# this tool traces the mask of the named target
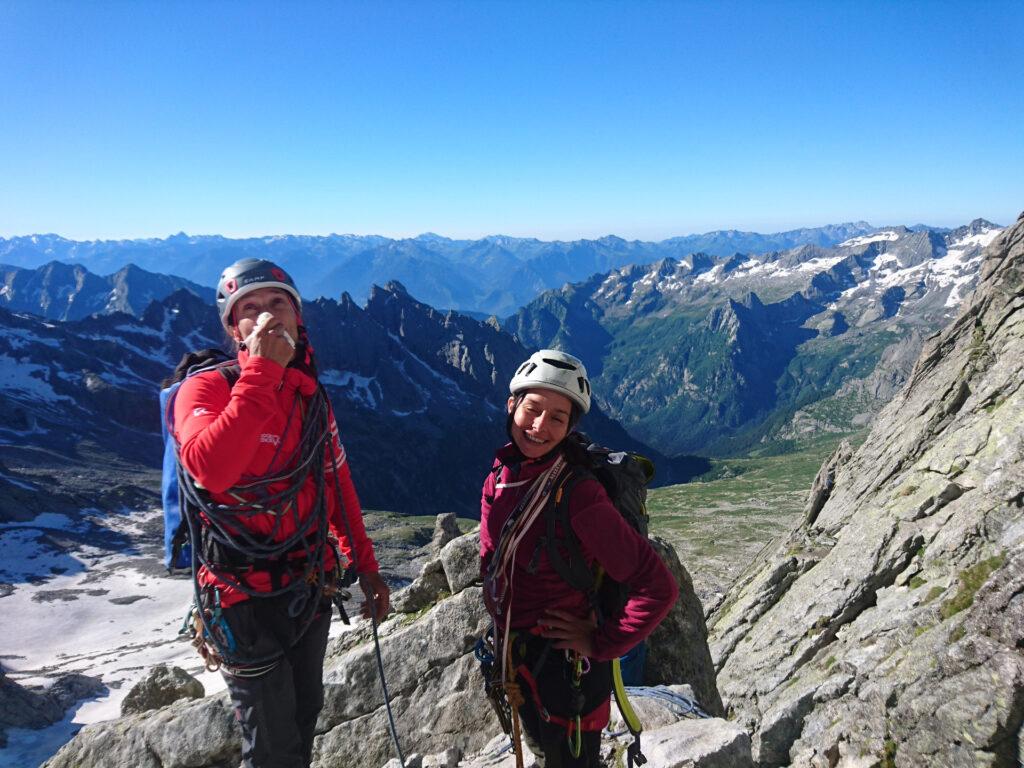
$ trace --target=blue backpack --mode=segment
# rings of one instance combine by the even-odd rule
[[[190,376],[209,370],[216,370],[225,378],[230,389],[239,378],[240,370],[235,360],[219,349],[210,348],[184,354],[170,377],[164,381],[159,398],[161,413],[161,428],[164,447],[161,484],[164,524],[164,564],[169,574],[176,569],[191,569],[191,549],[188,540],[188,531],[181,514],[181,496],[178,480],[178,459],[176,442],[174,438],[174,399],[183,381]]]

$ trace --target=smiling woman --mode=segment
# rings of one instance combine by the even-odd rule
[[[591,407],[590,381],[581,361],[563,351],[540,349],[519,367],[509,386],[507,429],[511,442],[497,452],[494,467],[484,483],[481,506],[481,571],[485,580],[484,598],[494,623],[495,676],[487,680],[489,691],[507,690],[507,703],[499,703],[499,709],[508,709],[520,766],[519,719],[529,748],[550,767],[587,768],[599,765],[600,731],[608,722],[612,676],[611,661],[642,641],[664,617],[676,599],[679,588],[646,539],[632,529],[612,503],[600,482],[586,468],[571,430]],[[562,540],[574,533],[589,571],[602,570],[629,590],[628,602],[616,613],[600,616],[593,592],[585,593],[567,583],[548,557],[545,542],[554,534],[554,516],[544,513],[567,496],[569,532],[561,532]]]

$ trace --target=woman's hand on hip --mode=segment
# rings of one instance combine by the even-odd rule
[[[596,618],[592,612],[589,616],[581,618],[561,609],[549,609],[538,621],[542,636],[556,641],[553,647],[560,650],[574,650],[585,656],[591,656],[593,652],[593,632],[597,625]]]

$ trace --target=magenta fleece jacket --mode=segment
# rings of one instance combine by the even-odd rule
[[[607,660],[620,656],[648,636],[669,611],[678,596],[678,587],[674,578],[646,539],[631,528],[612,504],[603,487],[596,479],[587,479],[576,485],[569,502],[569,521],[591,566],[598,562],[612,578],[628,586],[629,599],[621,615],[609,617],[594,633],[594,659]],[[584,617],[591,610],[587,596],[567,584],[551,565],[542,539],[546,531],[542,513],[533,524],[517,550],[511,584],[506,591],[506,605],[498,606],[504,618],[504,610],[511,610],[511,626],[518,629],[534,628],[547,609],[558,607]],[[481,503],[481,567],[484,574],[497,545],[503,525],[529,488],[531,481],[554,461],[554,455],[540,461],[516,463],[522,458],[511,442],[496,453],[494,469],[485,479]]]

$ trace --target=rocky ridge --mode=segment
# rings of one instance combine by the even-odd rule
[[[628,241],[613,235],[592,240],[546,242],[532,238],[490,236],[475,240],[455,240],[429,233],[399,240],[378,236],[330,235],[325,237],[292,235],[237,239],[214,236],[190,236],[182,233],[163,239],[111,241],[73,241],[52,234],[0,239],[0,263],[33,270],[56,260],[97,272],[115,272],[130,262],[150,271],[178,274],[200,284],[211,285],[224,266],[244,257],[268,258],[286,269],[300,286],[315,286],[310,296],[337,296],[345,291],[363,301],[375,285],[398,279],[430,305],[484,314],[508,315],[545,290],[628,264],[650,262],[665,256],[679,258],[697,250],[724,256],[737,252],[760,253],[808,244],[827,246],[876,231],[870,224],[859,222],[770,234],[724,231],[674,238],[660,242]]]
[[[383,623],[378,634],[399,738],[411,766],[446,765],[470,768],[505,765],[499,728],[483,690],[473,647],[489,622],[477,583],[479,540],[476,532],[453,538],[450,520],[439,520],[431,559],[425,564],[418,579],[394,598],[402,611]],[[193,700],[179,700],[159,708],[86,727],[44,765],[48,768],[168,768],[172,766],[215,768],[238,765],[240,738],[226,694]],[[330,643],[325,668],[325,703],[318,722],[313,761],[315,768],[386,765],[393,755],[369,628],[365,623]],[[711,713],[721,713],[701,607],[688,574],[667,544],[656,544],[681,586],[680,600],[651,642],[651,656],[662,661],[648,668],[648,684],[672,683]],[[679,713],[645,700],[638,704],[649,726],[643,737],[655,765],[670,767],[736,768],[750,764],[749,737],[740,727],[717,718],[689,722]],[[180,696],[161,692],[148,708]]]
[[[786,450],[796,440],[826,432],[849,432],[863,427],[903,382],[923,338],[947,324],[977,280],[982,250],[1002,229],[978,219],[953,233],[895,227],[849,239],[828,248],[812,245],[758,255],[737,254],[716,258],[700,253],[619,268],[543,294],[506,321],[504,326],[531,346],[559,346],[580,356],[593,374],[597,400],[630,431],[669,455],[684,451],[715,455],[742,453],[769,443]]]
[[[757,766],[983,766],[1015,768],[1024,753],[1024,374],[1024,216],[985,251],[979,287],[950,326],[927,340],[905,387],[877,418],[866,441],[855,452],[843,445],[821,470],[803,522],[786,541],[747,571],[711,620],[710,633],[720,689],[734,717],[752,733],[753,755]]]
[[[149,272],[129,263],[114,273],[103,277],[96,275],[81,265],[53,261],[34,269],[4,266],[0,263],[0,306],[12,312],[27,312],[52,320],[81,320],[93,314],[109,314],[120,312],[141,317],[152,302],[161,300],[178,290],[187,290],[204,300],[212,302],[215,291],[180,277]]]
[[[364,504],[371,508],[430,514],[451,510],[466,516],[477,515],[479,488],[493,449],[505,442],[504,413],[508,380],[528,352],[516,339],[495,325],[452,312],[441,312],[412,298],[400,283],[375,288],[364,308],[346,294],[338,301],[323,299],[304,303],[303,313],[316,349],[321,379],[331,396]],[[159,385],[187,350],[225,346],[213,304],[183,289],[150,304],[141,316],[118,312],[62,323],[0,309],[0,405],[7,417],[0,425],[0,519],[28,519],[44,510],[78,514],[84,508],[108,509],[111,504],[155,503],[162,452],[158,399]],[[665,458],[632,438],[596,408],[583,425],[594,438],[617,448],[642,451],[659,462],[659,482],[682,482],[702,467]]]

